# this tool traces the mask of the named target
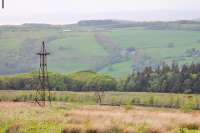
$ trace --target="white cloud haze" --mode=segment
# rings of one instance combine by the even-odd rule
[[[40,23],[50,23],[59,24],[70,23],[75,22],[82,19],[119,19],[142,20],[163,20],[188,19],[192,19],[196,17],[200,17],[200,0],[5,0],[5,9],[0,9],[0,24],[15,24],[35,22]]]

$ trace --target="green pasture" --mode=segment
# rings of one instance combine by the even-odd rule
[[[130,73],[134,69],[133,66],[149,65],[153,65],[164,61],[168,63],[174,60],[181,64],[195,62],[199,62],[198,58],[194,57],[184,57],[186,50],[194,48],[199,51],[200,47],[200,31],[182,30],[152,30],[142,27],[105,29],[101,31],[89,30],[84,29],[78,30],[81,27],[77,27],[71,31],[64,31],[65,28],[59,28],[49,29],[45,28],[37,29],[29,27],[30,29],[19,28],[10,30],[0,31],[0,59],[1,63],[0,66],[2,74],[12,74],[28,72],[35,70],[37,70],[38,58],[35,54],[40,50],[41,41],[47,42],[49,51],[51,52],[51,56],[49,56],[49,70],[52,71],[64,73],[70,73],[83,70],[96,70],[99,72],[105,73],[117,77],[123,77]],[[137,57],[139,61],[143,61],[145,57],[151,58],[150,63],[138,64],[134,57],[130,56],[126,59],[122,57],[123,60],[112,62],[112,55],[119,56],[120,56],[120,52],[116,55],[115,50],[110,50],[112,44],[108,44],[110,47],[103,46],[95,39],[95,34],[100,32],[109,37],[112,41],[108,40],[107,43],[111,42],[115,42],[122,51],[128,48],[136,48],[139,52],[140,57]]]

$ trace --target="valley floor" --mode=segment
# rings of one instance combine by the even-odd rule
[[[183,111],[175,109],[151,108],[152,107],[124,106],[110,106],[88,105],[60,102],[53,102],[52,104],[42,108],[35,104],[30,102],[0,102],[0,133],[199,133],[200,121],[200,111],[183,112]]]

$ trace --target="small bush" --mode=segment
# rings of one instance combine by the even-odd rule
[[[90,128],[88,129],[86,129],[85,133],[99,133],[101,132],[97,130],[99,129]]]
[[[65,117],[67,117],[71,115],[69,113],[65,113],[64,116]]]
[[[174,133],[200,133],[196,130],[190,130],[186,128],[181,128],[177,129],[178,130]]]
[[[140,104],[141,102],[139,98],[134,98],[131,100],[131,104]]]
[[[177,130],[177,133],[187,133],[186,129],[181,128]]]
[[[149,133],[149,129],[145,123],[142,124],[137,127],[137,133]]]
[[[197,123],[184,123],[180,125],[180,128],[185,128],[191,130],[198,130],[200,127]]]
[[[22,98],[20,97],[16,97],[11,101],[16,102],[18,102],[22,100]]]
[[[52,101],[57,101],[57,97],[54,95],[52,95],[51,98]]]
[[[62,133],[81,133],[81,128],[77,127],[68,127],[64,129],[63,128]]]

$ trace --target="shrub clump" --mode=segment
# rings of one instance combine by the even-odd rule
[[[101,129],[97,128],[91,127],[88,128],[74,125],[70,126],[68,126],[62,130],[62,133],[125,133],[122,131],[124,130],[116,126],[114,126],[110,128]]]
[[[82,127],[73,125],[74,126],[68,126],[62,130],[62,133],[81,133],[82,129]]]
[[[200,125],[196,123],[184,123],[180,125],[180,128],[185,128],[191,130],[198,130],[200,127]]]

